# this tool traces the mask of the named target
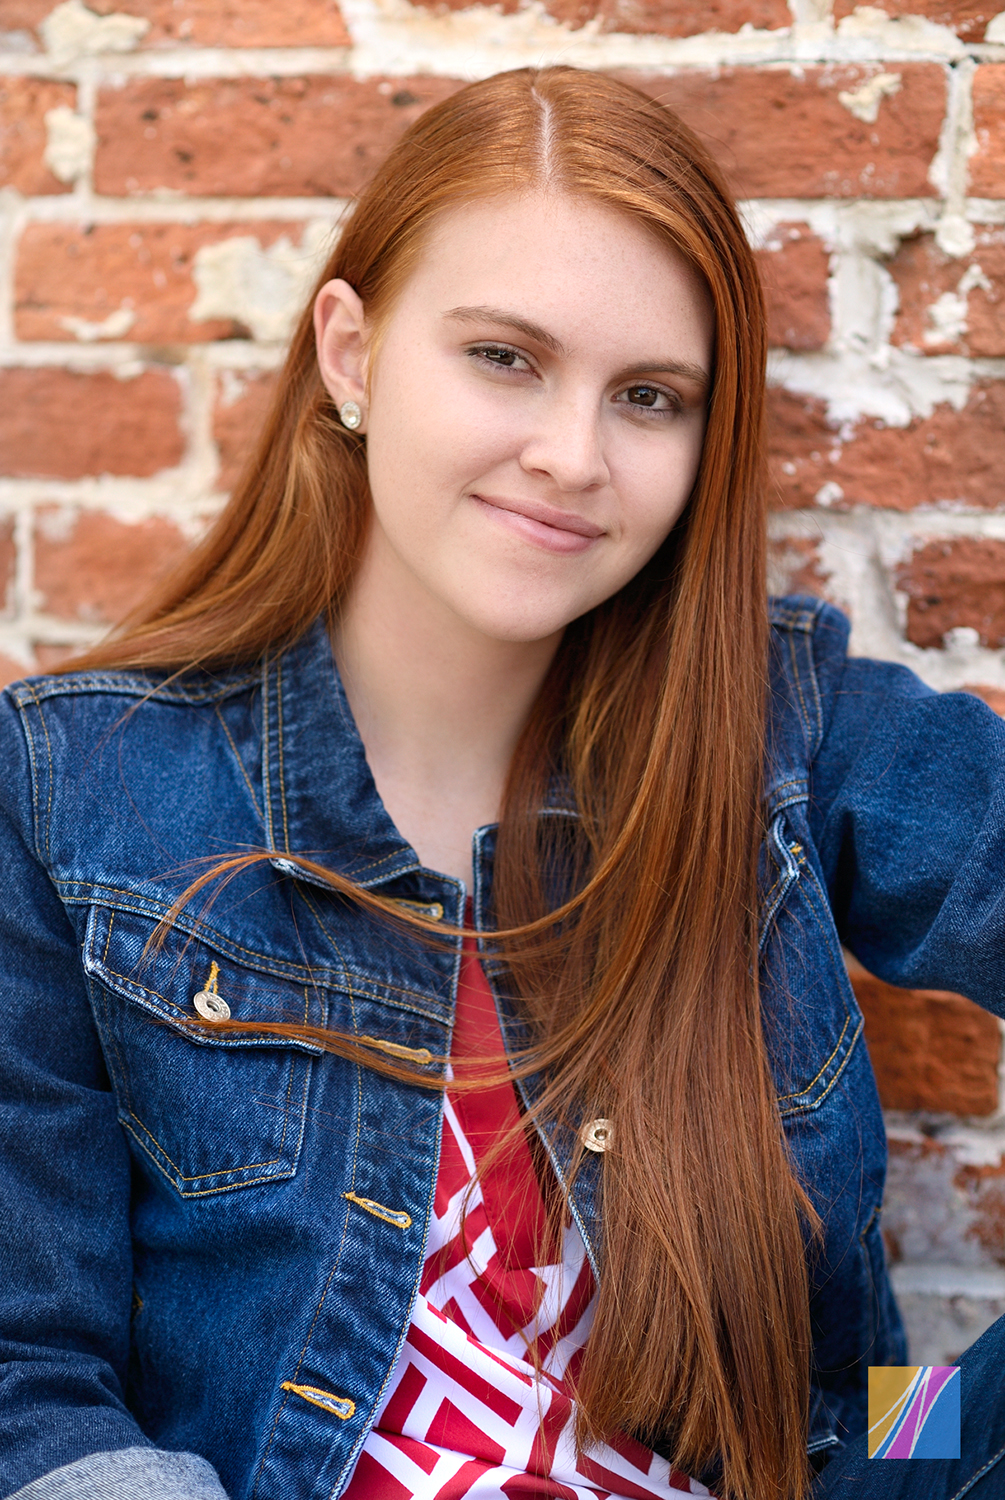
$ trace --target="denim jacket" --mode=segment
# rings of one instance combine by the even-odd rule
[[[243,671],[163,680],[132,672],[83,673],[23,681],[0,698],[0,741],[6,773],[0,798],[2,1010],[0,1284],[0,1494],[27,1500],[224,1500],[334,1500],[345,1488],[404,1341],[419,1278],[438,1162],[442,1101],[438,1090],[395,1083],[304,1042],[191,1028],[194,996],[209,989],[236,1019],[327,1024],[423,1065],[448,1052],[460,953],[383,927],[289,861],[302,853],[393,899],[460,924],[465,892],[460,882],[423,868],[380,802],[320,624],[287,651]],[[974,696],[933,693],[903,668],[846,658],[846,621],[819,600],[791,598],[773,604],[772,706],[762,864],[761,954],[764,1028],[791,1158],[825,1222],[822,1242],[809,1250],[815,1347],[809,1451],[822,1456],[865,1426],[865,1367],[906,1361],[900,1321],[888,1286],[880,1230],[886,1149],[879,1100],[840,944],[891,983],[958,990],[1005,1014],[1005,725]],[[266,848],[272,857],[184,909],[160,948],[150,940],[178,896],[211,859]],[[594,1156],[577,1179],[570,1203],[595,1266],[602,1254]],[[491,928],[492,827],[474,834],[477,925]],[[502,976],[489,966],[509,1046],[521,1036]],[[573,1142],[547,1130],[544,1142],[560,1179],[567,1173]],[[545,814],[575,815],[558,801]]]

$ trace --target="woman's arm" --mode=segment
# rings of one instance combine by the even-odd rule
[[[36,1500],[226,1500],[212,1466],[194,1455],[161,1453],[140,1430],[125,1403],[132,1287],[129,1158],[93,1022],[75,933],[36,842],[36,799],[41,793],[15,711],[6,695],[0,698],[0,868],[3,884],[0,911],[0,1302],[0,1495]]]
[[[811,776],[810,820],[841,938],[870,971],[898,986],[955,989],[999,1014],[1005,1014],[1005,723],[979,699],[967,693],[936,694],[902,667],[838,656],[834,612],[825,612],[815,642],[827,727]]]

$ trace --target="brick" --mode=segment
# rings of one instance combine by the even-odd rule
[[[798,68],[726,68],[707,73],[695,70],[674,74],[624,73],[626,79],[679,112],[712,150],[739,197],[931,197],[935,191],[927,173],[936,154],[946,103],[946,70],[937,63],[898,63]],[[852,96],[882,72],[897,74],[899,91],[880,98],[875,122],[859,119],[838,96]]]
[[[62,666],[85,649],[78,643],[66,643],[38,642],[35,646],[35,655],[37,662],[37,670],[41,672],[50,672]]]
[[[264,248],[283,236],[299,243],[303,225],[272,222],[205,224],[32,224],[24,232],[18,250],[15,283],[15,329],[21,340],[72,340],[79,336],[99,338],[102,326],[109,318],[108,335],[145,343],[190,343],[249,336],[248,328],[233,320],[194,321],[188,316],[198,291],[191,272],[198,250],[236,236],[253,236]],[[115,318],[124,315],[125,321],[116,327]]]
[[[1001,1052],[1001,1034],[997,1019],[964,997],[946,992],[896,988],[853,966],[851,980],[865,1019],[865,1033],[884,1108],[909,1111],[922,1110],[968,1116],[986,1116],[998,1111],[998,1069]]]
[[[39,608],[54,617],[75,623],[112,624],[138,605],[149,590],[187,551],[187,542],[175,524],[161,516],[128,523],[106,513],[69,506],[42,506],[37,513],[34,530],[34,582]]]
[[[42,46],[37,28],[54,7],[53,0],[4,0],[0,10],[0,45],[14,46],[21,43],[17,50],[22,50],[26,41],[36,49]]]
[[[27,77],[0,77],[0,188],[11,186],[27,196],[56,194],[70,191],[70,185],[61,181],[50,172],[43,159],[47,141],[45,118],[46,112],[57,107],[76,108],[76,90],[73,85]]]
[[[119,379],[108,373],[84,374],[54,367],[16,368],[0,369],[0,452],[5,473],[13,477],[75,478],[105,473],[146,477],[179,464],[184,451],[179,425],[181,392],[175,379],[165,370],[148,369],[131,379]]]
[[[829,575],[821,560],[818,541],[809,537],[787,536],[768,540],[768,570],[769,592],[774,595],[798,593],[828,598]]]
[[[179,79],[137,78],[100,92],[97,106],[95,180],[99,193],[122,195],[168,188],[195,195],[262,196],[349,196],[358,191],[403,132],[426,108],[463,86],[455,79],[427,78],[358,81],[341,75],[290,78],[201,80],[190,85]]]
[[[943,647],[945,632],[961,626],[977,630],[981,646],[997,648],[1005,644],[1005,542],[991,538],[959,537],[927,541],[895,570],[896,587],[908,596],[906,637],[919,647]]]
[[[805,223],[783,223],[776,226],[758,257],[764,288],[768,320],[769,342],[773,345],[801,351],[817,350],[825,345],[830,334],[830,313],[828,295],[829,257],[825,248]]]
[[[102,15],[125,11],[150,22],[150,28],[139,43],[143,47],[190,45],[235,47],[348,46],[351,40],[336,0],[288,0],[280,6],[273,0],[88,0],[88,9]]]
[[[971,1218],[966,1237],[979,1245],[989,1259],[1005,1266],[1005,1163],[993,1164],[978,1165],[966,1164],[959,1166],[954,1176],[953,1186],[965,1199]]]
[[[217,446],[220,464],[217,487],[221,491],[230,491],[239,477],[249,453],[258,437],[278,381],[278,373],[274,371],[261,372],[226,372],[218,382],[213,418],[213,436]]]
[[[16,549],[14,537],[14,524],[12,520],[0,521],[0,615],[8,619],[13,612],[13,590],[15,578],[16,556]]]
[[[827,421],[823,401],[774,388],[769,394],[768,442],[774,505],[784,508],[804,508],[819,503],[844,510],[861,503],[900,511],[949,501],[988,508],[1000,507],[1003,499],[1001,476],[1005,468],[1005,384],[989,381],[976,383],[962,412],[947,404],[939,405],[929,418],[913,420],[907,427],[890,427],[872,417],[837,427]]]
[[[746,25],[759,29],[789,28],[792,18],[785,0],[710,0],[706,5],[694,0],[596,0],[545,0],[545,8],[556,20],[577,30],[590,22],[599,23],[600,32],[615,32],[688,36],[711,31],[734,33]],[[413,4],[438,12],[467,9],[475,0],[412,0]],[[509,15],[521,8],[519,0],[502,0],[501,11]]]
[[[954,353],[979,357],[1005,357],[1005,298],[1002,291],[1005,275],[1005,228],[987,225],[975,227],[975,251],[962,258],[951,257],[939,249],[933,235],[923,234],[906,239],[888,265],[899,290],[900,304],[891,342],[928,355]]]
[[[1002,1262],[1005,1243],[995,1229],[1002,1201],[1003,1169],[994,1136],[989,1137],[989,1164],[981,1168],[960,1164],[960,1148],[938,1137],[907,1139],[894,1134],[890,1141],[887,1187],[884,1203],[884,1230],[892,1259],[976,1268]]]
[[[972,88],[974,130],[976,139],[976,151],[969,159],[969,191],[970,195],[996,199],[1005,196],[1005,63],[979,65],[974,74]]]
[[[13,682],[32,674],[36,669],[35,664],[27,664],[0,652],[0,688],[4,687]]]
[[[963,40],[975,43],[983,39],[987,23],[998,13],[996,5],[989,0],[883,0],[877,8],[893,19],[912,16],[923,17],[937,24],[947,27]],[[835,0],[833,13],[836,21],[840,21],[858,7],[860,0]]]
[[[1005,690],[980,684],[964,684],[964,690],[972,693],[980,697],[999,715],[1005,717]]]

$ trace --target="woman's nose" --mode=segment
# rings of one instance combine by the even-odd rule
[[[550,402],[536,413],[538,420],[522,451],[520,464],[526,472],[547,474],[562,492],[575,492],[607,484],[611,477],[604,451],[601,428],[601,415],[594,398]]]

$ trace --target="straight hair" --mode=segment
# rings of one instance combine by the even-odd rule
[[[317,285],[341,276],[358,291],[377,340],[439,214],[485,196],[545,188],[605,205],[643,227],[692,267],[707,288],[715,319],[714,369],[700,470],[687,506],[662,548],[625,588],[568,628],[515,752],[502,807],[495,867],[496,940],[532,1040],[528,1054],[514,1059],[513,1076],[539,1071],[546,1081],[537,1120],[612,1119],[614,1140],[602,1160],[603,1249],[595,1318],[575,1381],[581,1444],[624,1431],[660,1445],[684,1472],[720,1471],[719,1494],[742,1500],[798,1500],[807,1488],[806,1436],[811,1348],[805,1242],[817,1221],[787,1155],[763,1039],[758,991],[756,874],[765,740],[767,633],[762,435],[766,339],[762,297],[754,261],[721,174],[697,139],[665,105],[608,76],[556,67],[511,71],[468,86],[424,114],[397,145],[357,201]],[[321,615],[334,626],[360,560],[370,512],[365,440],[344,429],[318,373],[310,303],[297,326],[269,415],[233,496],[192,556],[110,640],[69,666],[184,672],[243,664],[294,641]],[[417,1074],[330,1031],[309,1033],[329,1049],[416,1084]],[[579,819],[538,816],[556,773],[569,785]],[[334,888],[374,909],[381,898],[322,870]],[[189,891],[264,857],[265,853],[218,864]],[[554,871],[565,870],[566,891],[556,898]]]

